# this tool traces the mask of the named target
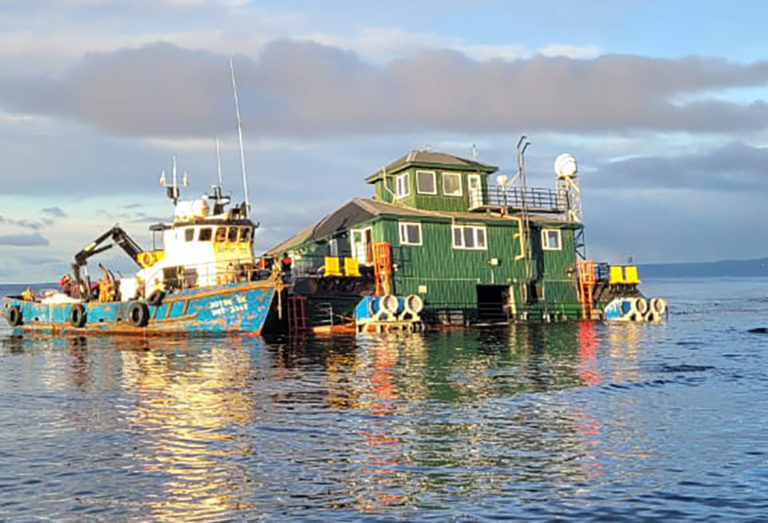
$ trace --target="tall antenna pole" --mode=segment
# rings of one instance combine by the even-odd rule
[[[233,61],[232,57],[230,59],[231,79],[232,83],[234,98],[238,130],[239,144],[240,149],[241,169],[243,180],[244,196],[245,200],[246,216],[249,214],[250,207],[248,191],[248,187],[244,152],[241,120],[238,96]]]
[[[217,167],[218,169],[218,177],[219,187],[223,188],[223,178],[221,165],[220,146],[220,142],[218,136],[216,139]]]
[[[526,285],[530,283],[532,278],[532,271],[531,262],[532,254],[530,232],[530,223],[528,214],[527,195],[527,183],[525,169],[525,159],[524,157],[526,149],[530,146],[530,142],[527,141],[527,137],[523,135],[518,142],[517,147],[518,154],[517,158],[518,162],[518,173],[521,189],[521,206],[523,227],[526,238],[524,256]],[[526,296],[529,290],[526,289]]]

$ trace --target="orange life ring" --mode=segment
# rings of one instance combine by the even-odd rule
[[[154,252],[145,252],[140,255],[139,260],[141,265],[146,268],[150,267],[158,261],[157,256]]]

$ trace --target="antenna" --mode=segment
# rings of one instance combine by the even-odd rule
[[[172,199],[175,205],[178,201],[180,195],[180,191],[178,185],[177,162],[177,158],[174,153],[173,158],[172,180],[172,184],[169,188],[166,184],[164,171],[161,177],[161,185],[166,187],[167,195],[170,199]]]
[[[238,131],[239,145],[240,149],[241,169],[242,173],[245,203],[245,209],[246,217],[248,216],[250,207],[249,201],[247,177],[246,171],[242,131],[241,119],[237,89],[233,63],[233,59],[230,57],[230,63],[231,77],[235,106]]]
[[[218,169],[218,178],[219,186],[223,188],[223,178],[221,165],[220,146],[220,142],[218,136],[216,139],[217,167]]]
[[[521,205],[522,223],[526,238],[523,255],[524,255],[525,266],[526,302],[528,301],[528,285],[532,280],[532,273],[531,260],[532,256],[531,247],[531,241],[530,237],[531,233],[530,223],[528,214],[527,189],[527,182],[525,172],[525,161],[524,156],[527,149],[531,144],[527,141],[527,137],[523,135],[518,142],[517,146],[518,156],[517,154],[518,171],[517,176],[519,177],[521,193]]]

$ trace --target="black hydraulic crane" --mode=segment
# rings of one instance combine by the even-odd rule
[[[121,227],[116,225],[109,230],[97,238],[82,250],[75,254],[75,266],[79,268],[86,264],[88,258],[94,255],[105,251],[111,248],[116,244],[122,248],[135,263],[141,267],[136,257],[144,251]],[[113,243],[99,247],[106,239],[111,239]]]
[[[75,254],[74,258],[73,271],[74,278],[78,286],[88,282],[83,282],[80,270],[86,264],[88,259],[93,256],[109,249],[116,245],[122,248],[131,259],[140,267],[142,266],[138,261],[137,256],[145,251],[120,227],[116,225],[101,235],[83,249]],[[112,243],[102,246],[100,245],[111,238]]]

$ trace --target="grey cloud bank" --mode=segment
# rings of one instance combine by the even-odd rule
[[[768,84],[768,62],[742,64],[711,58],[660,59],[611,54],[588,60],[538,56],[527,59],[475,61],[456,51],[435,51],[381,65],[367,63],[351,52],[314,43],[280,40],[266,46],[255,61],[241,56],[236,61],[244,116],[250,133],[272,136],[323,136],[329,134],[379,134],[422,131],[501,132],[512,127],[530,130],[590,133],[636,130],[717,132],[762,130],[768,123],[768,106],[762,102],[743,104],[707,97],[705,93]],[[169,44],[156,44],[138,48],[89,55],[65,75],[54,78],[6,78],[0,81],[0,104],[14,110],[74,119],[118,135],[141,136],[208,136],[232,130],[232,101],[227,58],[213,53],[183,49]],[[695,95],[697,101],[684,103],[679,99]]]
[[[7,235],[0,235],[0,245],[7,246],[23,247],[32,246],[46,246],[50,244],[49,240],[37,234],[11,234]]]

